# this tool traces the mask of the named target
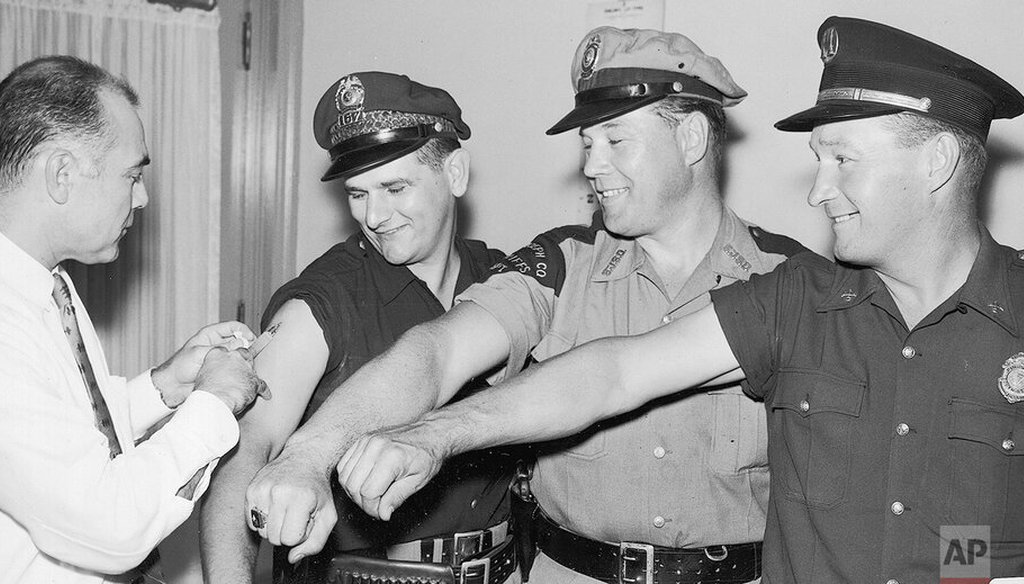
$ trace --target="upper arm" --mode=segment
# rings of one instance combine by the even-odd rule
[[[618,346],[614,357],[619,364],[620,380],[624,391],[622,395],[623,403],[616,409],[623,408],[627,411],[651,400],[687,388],[700,386],[713,380],[717,383],[742,379],[744,374],[730,347],[713,306],[709,306],[645,334],[615,341]]]
[[[295,430],[326,367],[329,351],[324,335],[307,304],[300,300],[293,299],[285,302],[270,320],[271,325],[279,325],[272,342],[255,358],[255,368],[258,375],[267,382],[272,395],[271,400],[257,400],[239,421],[244,438],[243,443],[267,446],[269,459],[279,452],[288,436]]]

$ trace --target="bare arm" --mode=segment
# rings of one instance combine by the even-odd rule
[[[274,394],[271,401],[258,400],[239,421],[240,435],[238,448],[220,463],[201,508],[200,532],[204,581],[214,584],[252,582],[260,538],[247,527],[244,492],[254,475],[271,459],[279,453],[288,437],[297,427],[312,393],[326,366],[328,355],[328,348],[322,332],[307,305],[300,300],[292,300],[285,303],[272,320],[281,324],[274,339],[256,359],[255,366],[258,373],[268,384]]]
[[[314,486],[297,485],[294,476],[303,468],[321,477],[315,493],[329,492],[329,479],[343,453],[356,438],[364,433],[412,421],[424,413],[447,402],[470,379],[507,359],[509,344],[503,328],[488,312],[471,303],[462,303],[440,318],[409,330],[387,351],[363,367],[331,394],[314,415],[289,439],[279,457],[257,474],[247,492],[247,505],[267,512],[267,527],[260,531],[274,544],[295,545],[288,556],[291,562],[321,550],[334,524],[334,516],[321,513],[328,505],[332,514],[334,506],[312,501],[305,492]]]
[[[339,478],[352,498],[370,514],[387,520],[397,506],[432,478],[445,458],[467,451],[512,443],[542,441],[575,434],[601,419],[628,412],[653,399],[714,380],[737,379],[743,375],[725,337],[712,305],[700,311],[647,334],[634,337],[608,338],[589,343],[531,369],[494,388],[425,415],[418,422],[359,440],[345,456],[339,467]]]

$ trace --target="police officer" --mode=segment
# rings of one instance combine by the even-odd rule
[[[381,352],[409,327],[443,314],[457,295],[504,255],[456,234],[456,201],[466,193],[469,177],[469,153],[459,145],[471,135],[457,104],[447,92],[392,73],[371,71],[348,74],[330,86],[318,103],[314,117],[314,134],[332,160],[322,180],[340,182],[360,231],[330,249],[275,293],[264,312],[263,329],[276,331],[273,342],[257,357],[256,367],[275,391],[274,406],[252,408],[241,422],[241,448],[219,469],[211,498],[202,513],[202,547],[207,581],[236,583],[251,580],[259,540],[250,528],[279,547],[300,543],[311,515],[291,516],[281,510],[282,500],[297,496],[292,486],[311,474],[327,478],[335,463],[287,465],[288,457],[265,468],[249,489],[251,508],[242,508],[250,480],[282,447],[296,426],[307,423],[340,383]],[[275,582],[325,582],[331,569],[342,572],[356,566],[364,574],[440,577],[465,572],[483,577],[483,559],[491,563],[482,584],[502,583],[514,570],[514,551],[509,541],[507,488],[513,461],[503,453],[475,453],[455,461],[389,525],[373,519],[351,504],[340,490],[334,498],[325,480],[319,493],[320,516],[340,517],[329,545],[316,556],[300,547],[275,549]],[[345,411],[328,419],[345,433],[379,428],[391,408],[400,409],[388,393],[343,392],[337,396]],[[381,558],[409,561],[411,565],[397,568]],[[326,538],[334,521],[317,523]]]
[[[976,198],[986,162],[985,141],[992,118],[1012,118],[1024,112],[1024,96],[994,73],[938,45],[883,24],[833,16],[817,32],[825,66],[816,105],[776,124],[784,131],[808,131],[819,169],[808,199],[832,220],[837,265],[782,239],[792,257],[772,272],[712,292],[713,305],[644,336],[598,341],[535,368],[478,398],[428,414],[418,424],[357,442],[343,462],[368,498],[384,494],[378,506],[391,507],[431,472],[439,456],[510,441],[552,438],[689,386],[746,376],[749,392],[767,402],[772,490],[764,548],[765,581],[794,583],[929,582],[960,575],[967,562],[953,562],[971,550],[990,562],[978,578],[1024,575],[1024,459],[1019,441],[1024,420],[1024,253],[997,244],[977,218]],[[654,581],[676,581],[664,569]]]
[[[721,202],[720,164],[725,140],[725,109],[746,96],[719,61],[680,34],[601,27],[584,36],[571,67],[577,105],[548,132],[579,130],[586,159],[583,169],[602,207],[591,225],[554,228],[492,268],[488,280],[470,287],[445,317],[411,330],[387,353],[342,388],[407,385],[405,393],[437,392],[429,408],[446,402],[464,380],[501,363],[506,377],[518,372],[530,358],[543,362],[594,338],[651,331],[709,304],[708,290],[772,269],[784,257],[758,244],[759,230],[739,218]],[[651,577],[654,566],[670,566],[681,582],[747,582],[758,578],[768,488],[765,411],[732,383],[710,393],[677,397],[560,442],[541,445],[530,487],[541,508],[536,511],[539,554],[530,574],[530,581],[569,583]],[[347,492],[373,514],[390,518],[392,509],[379,509],[356,488]],[[343,471],[339,477],[347,487],[352,477]],[[544,408],[544,398],[530,407]]]

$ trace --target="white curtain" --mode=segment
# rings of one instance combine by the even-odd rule
[[[122,243],[120,257],[110,265],[88,267],[72,266],[73,277],[97,326],[113,372],[130,376],[162,361],[194,331],[218,318],[221,196],[221,107],[218,32],[220,13],[187,9],[179,11],[140,0],[0,0],[0,78],[30,58],[51,54],[68,54],[84,58],[128,79],[138,93],[143,104],[140,111],[153,164],[144,173],[150,197],[149,206],[136,216],[134,227]]]

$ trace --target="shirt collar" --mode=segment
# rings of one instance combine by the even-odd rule
[[[54,285],[53,274],[61,270],[59,266],[52,271],[48,270],[41,264],[0,232],[0,264],[3,268],[0,272],[0,280],[4,287],[8,287],[40,307],[44,307],[50,302]]]
[[[1004,248],[994,241],[986,228],[980,225],[981,241],[977,256],[966,281],[957,294],[958,304],[966,305],[989,318],[1015,336],[1019,334],[1007,277],[1008,264],[1011,256],[1003,252]],[[845,309],[860,304],[884,288],[884,284],[874,271],[868,268],[854,267],[839,264],[839,275],[835,280],[827,297],[816,309],[820,312]],[[892,304],[890,300],[884,304]]]
[[[1019,325],[1015,317],[1018,311],[1014,310],[1014,298],[1010,290],[1007,274],[1011,263],[1016,257],[1016,252],[998,244],[991,236],[987,229],[981,226],[981,241],[977,257],[965,283],[959,292],[958,303],[969,307],[986,316],[1013,335],[1018,337]],[[1018,297],[1016,302],[1022,301]]]
[[[760,254],[746,224],[733,212],[727,207],[723,207],[723,212],[714,241],[708,253],[702,261],[702,265],[707,265],[713,274],[737,280],[744,280],[748,279],[752,269],[756,271],[767,271],[760,264]],[[606,237],[598,238],[594,264],[592,270],[592,280],[596,282],[618,280],[626,277],[642,269],[646,263],[646,256],[642,248],[634,239],[620,238],[604,229],[599,217],[595,217],[595,224]]]
[[[877,291],[884,288],[884,284],[872,269],[837,263],[837,275],[828,294],[825,299],[817,308],[817,312],[826,312],[834,310],[840,310],[856,306],[872,297]]]
[[[360,233],[357,239],[358,246],[374,267],[375,282],[379,296],[384,304],[388,304],[393,301],[410,285],[415,282],[421,282],[407,266],[390,264],[366,238],[364,234]],[[467,247],[458,235],[453,244],[461,260],[460,271],[456,285],[456,295],[473,281],[472,275],[464,277],[471,262]]]

